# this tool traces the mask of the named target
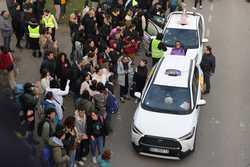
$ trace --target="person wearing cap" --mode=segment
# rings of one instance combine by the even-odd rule
[[[97,158],[97,162],[99,167],[111,167],[110,158],[111,160],[111,151],[108,149],[106,149],[102,154],[102,155]]]
[[[53,14],[51,14],[49,10],[45,9],[47,10],[44,10],[44,15],[42,17],[42,21],[41,21],[45,28],[48,29],[49,29],[50,32],[51,30],[51,35],[54,42],[55,40],[55,32],[57,28],[58,30],[58,25],[56,20]]]
[[[40,49],[39,41],[40,35],[40,26],[37,22],[36,19],[32,18],[30,22],[29,21],[28,30],[28,34],[30,45],[31,50],[32,48],[32,53],[33,57],[36,57],[37,55],[37,50],[40,58],[42,55]]]

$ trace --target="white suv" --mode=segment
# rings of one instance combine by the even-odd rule
[[[141,99],[134,116],[131,128],[131,138],[132,144],[137,152],[144,155],[162,158],[175,159],[181,159],[188,153],[194,151],[195,145],[195,139],[199,114],[200,106],[206,104],[206,101],[201,99],[201,89],[203,82],[203,74],[199,65],[195,63],[195,60],[181,56],[167,55],[161,59],[153,69],[148,79],[142,94],[135,92],[136,97]]]
[[[163,33],[163,41],[167,47],[167,54],[170,54],[172,48],[175,47],[175,42],[180,41],[185,50],[185,56],[196,60],[198,64],[201,62],[203,50],[203,44],[209,41],[205,37],[205,23],[204,18],[201,14],[192,12],[186,12],[186,18],[183,23],[183,12],[178,11],[170,13],[166,19],[162,18],[158,16],[154,16],[148,20],[146,25],[144,29],[144,42],[146,50],[148,50],[149,46],[151,40],[156,37],[157,33]]]

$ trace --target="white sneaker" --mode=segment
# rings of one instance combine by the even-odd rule
[[[77,165],[84,166],[84,162],[82,161],[78,161],[77,163],[79,164]]]
[[[97,162],[96,157],[92,157],[92,161],[95,165]]]
[[[77,167],[77,164],[74,164],[74,167]]]
[[[199,8],[202,9],[203,8],[201,4]]]
[[[197,10],[197,8],[196,7],[192,7],[193,10]]]
[[[81,160],[86,161],[87,161],[87,158],[86,157],[82,157]]]

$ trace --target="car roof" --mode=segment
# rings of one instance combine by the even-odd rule
[[[182,13],[183,12],[173,12],[175,13],[171,13],[168,20],[167,27],[168,28],[185,29],[196,30],[198,29],[197,25],[198,27],[198,22],[200,18],[200,16],[198,15],[196,15],[190,12],[187,13],[187,23],[189,24],[184,25],[180,24]]]
[[[189,87],[189,82],[191,73],[193,66],[193,60],[184,56],[170,55],[166,55],[161,62],[158,68],[158,70],[155,77],[154,82],[153,84],[167,86],[177,87],[181,87],[185,88]],[[168,69],[169,70],[176,70],[177,72],[181,72],[176,76],[172,76],[167,74]]]

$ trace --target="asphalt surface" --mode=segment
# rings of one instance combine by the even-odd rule
[[[130,143],[130,126],[136,106],[133,100],[121,105],[120,113],[115,114],[113,120],[114,132],[111,136],[107,138],[108,144],[106,145],[112,149],[112,166],[117,167],[163,167],[164,166],[173,167],[250,167],[250,111],[249,107],[250,97],[250,92],[249,88],[250,78],[248,74],[250,70],[249,64],[250,60],[249,54],[250,24],[249,16],[250,12],[250,4],[243,0],[206,0],[203,5],[203,9],[198,11],[204,14],[206,22],[206,33],[209,40],[208,44],[212,46],[217,60],[217,65],[215,74],[212,78],[212,83],[211,94],[204,96],[208,104],[201,109],[196,145],[196,151],[182,161],[175,161],[152,158],[138,155],[134,152]],[[16,49],[15,55],[17,56],[19,71],[18,82],[35,81],[39,79],[39,68],[41,60],[37,58],[33,58],[30,51],[25,50],[21,51]],[[69,36],[68,27],[62,27],[58,30],[57,37],[61,50],[69,53],[71,47]],[[67,97],[65,100],[66,109],[69,115],[73,113],[71,100]],[[0,8],[3,8],[2,2],[0,1]],[[188,4],[189,9],[191,5],[190,0]]]

